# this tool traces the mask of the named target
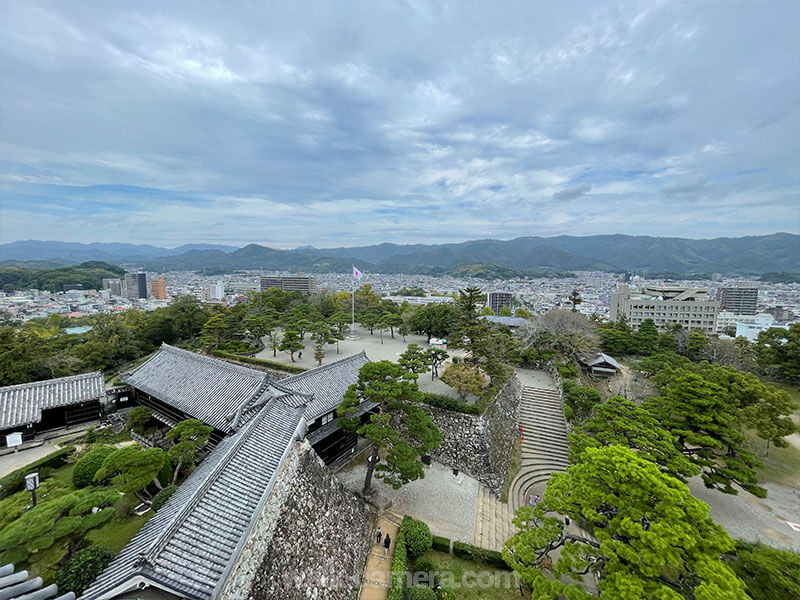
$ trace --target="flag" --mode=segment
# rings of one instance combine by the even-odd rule
[[[354,266],[353,267],[353,277],[358,280],[359,280],[363,277],[363,273],[360,271]]]

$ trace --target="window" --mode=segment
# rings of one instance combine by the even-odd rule
[[[321,417],[321,425],[325,425],[333,420],[334,418],[335,413],[331,412]]]

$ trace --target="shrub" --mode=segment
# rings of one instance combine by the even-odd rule
[[[12,472],[0,479],[0,499],[5,498],[23,489],[25,475],[34,472],[40,472],[40,481],[44,479],[41,474],[46,466],[47,468],[54,469],[64,465],[71,454],[76,450],[75,446],[67,446]]]
[[[415,571],[428,572],[432,572],[436,570],[436,565],[433,559],[430,555],[426,554],[417,558],[415,562]]]
[[[214,356],[235,361],[262,366],[281,371],[295,374],[304,373],[307,369],[292,365],[286,365],[281,363],[245,356],[238,355],[227,352],[217,350],[210,353]]]
[[[473,561],[482,562],[488,565],[504,569],[509,569],[500,552],[485,549],[461,542],[455,541],[453,544],[453,554],[462,558]]]
[[[461,400],[444,395],[429,393],[425,393],[422,399],[424,403],[441,409],[475,415],[480,415],[482,411],[480,407],[476,405],[471,405]]]
[[[435,550],[446,553],[450,553],[450,546],[451,542],[448,538],[437,536],[432,536],[432,548]]]
[[[165,454],[164,459],[164,463],[158,474],[158,479],[162,486],[167,486],[171,485],[173,474],[172,464],[169,456]]]
[[[72,590],[77,596],[81,594],[108,565],[114,557],[114,553],[108,548],[104,546],[92,545],[80,551],[63,565],[56,573],[55,580],[61,594]]]
[[[416,585],[408,590],[407,600],[438,600],[437,596],[435,591],[429,587],[424,585]]]
[[[407,555],[406,546],[402,530],[401,529],[395,539],[395,550],[392,562],[392,577],[391,584],[387,600],[403,600],[405,592],[406,569]]]
[[[83,488],[92,485],[95,473],[99,470],[106,458],[115,451],[115,448],[108,446],[101,446],[91,450],[78,460],[73,470],[72,477],[73,485],[77,488]]]
[[[89,444],[96,442],[97,438],[97,433],[96,428],[93,426],[88,428],[86,432],[84,437],[84,441]]]
[[[147,432],[152,416],[151,410],[144,406],[136,406],[127,414],[127,427],[138,434],[143,435]]]
[[[175,485],[169,485],[158,492],[153,499],[151,506],[151,508],[155,513],[159,510],[174,493],[179,487]]]
[[[408,554],[413,558],[421,556],[430,550],[432,546],[432,537],[429,527],[425,522],[409,517],[404,517],[400,530],[403,533]]]

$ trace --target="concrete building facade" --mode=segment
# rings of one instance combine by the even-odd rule
[[[102,283],[103,289],[109,291],[111,296],[115,296],[119,297],[123,296],[123,287],[122,280],[117,278],[103,278]]]
[[[624,316],[632,328],[637,329],[645,319],[652,319],[659,330],[666,330],[676,323],[687,329],[693,329],[712,334],[716,332],[716,321],[720,303],[716,300],[709,300],[707,290],[702,288],[642,286],[640,290],[633,293],[628,285],[620,285],[617,291],[612,294],[609,317],[613,322]]]
[[[147,299],[147,283],[146,274],[142,272],[137,273],[125,273],[125,284],[127,297],[133,299]]]
[[[717,291],[717,299],[720,303],[720,310],[728,311],[736,314],[747,315],[756,315],[758,306],[758,288],[742,287],[720,287]]]
[[[261,292],[271,288],[279,288],[284,291],[298,291],[310,294],[316,292],[316,283],[314,277],[306,276],[261,276]]]
[[[150,282],[151,294],[154,299],[163,300],[167,298],[166,282],[163,278],[163,276],[159,276],[159,278]]]
[[[487,293],[487,304],[495,314],[498,314],[503,307],[507,306],[511,309],[513,296],[511,292],[501,291],[495,291]]]

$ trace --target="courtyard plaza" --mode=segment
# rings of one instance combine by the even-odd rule
[[[393,339],[388,331],[383,333],[383,343],[381,343],[381,336],[377,329],[370,335],[369,330],[356,324],[357,339],[346,338],[338,342],[339,348],[338,355],[336,343],[327,345],[322,365],[364,352],[370,360],[375,362],[385,360],[396,362],[401,354],[407,349],[409,344],[416,343],[424,350],[431,347],[427,342],[427,335],[407,334],[404,339],[396,330]],[[311,334],[307,333],[304,339],[304,348],[300,357],[295,351],[293,363],[288,352],[279,351],[273,357],[273,350],[267,346],[257,354],[256,358],[309,369],[317,368],[318,364],[314,357],[314,345],[311,339]],[[420,374],[418,382],[421,391],[458,397],[452,389],[437,378],[432,381],[431,372]],[[464,351],[460,349],[446,349],[450,356],[444,364],[439,366],[439,376],[451,364],[454,357],[464,357]],[[468,397],[467,402],[476,400]]]

